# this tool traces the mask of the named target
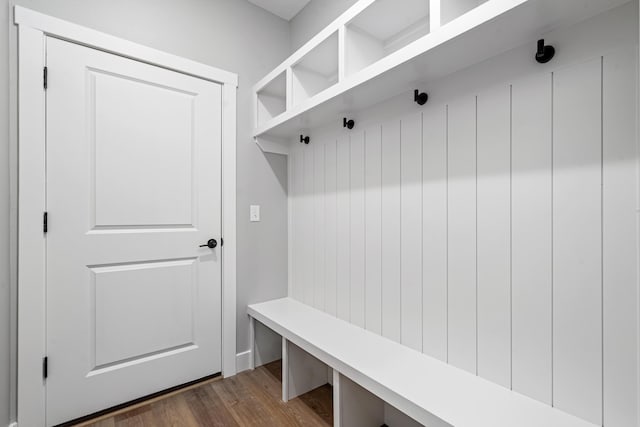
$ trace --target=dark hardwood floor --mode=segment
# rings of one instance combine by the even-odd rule
[[[168,426],[184,427],[201,426],[333,426],[332,389],[328,384],[286,403],[281,401],[281,362],[277,361],[251,371],[247,371],[227,379],[215,379],[111,413],[78,425],[83,427]]]

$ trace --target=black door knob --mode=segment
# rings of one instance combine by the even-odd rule
[[[208,244],[200,245],[200,247],[207,247],[212,249],[216,247],[217,247],[217,241],[214,239],[209,239],[207,243]]]

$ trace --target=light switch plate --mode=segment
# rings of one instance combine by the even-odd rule
[[[260,205],[251,205],[250,208],[250,222],[259,222],[260,220]]]

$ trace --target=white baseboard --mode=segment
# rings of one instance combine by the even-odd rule
[[[18,423],[17,422],[13,422],[9,424],[8,427],[18,427]]]
[[[255,349],[256,353],[254,362],[256,367],[269,363],[282,358],[282,337],[258,322],[255,322]],[[251,349],[236,354],[236,372],[239,373],[247,370],[252,369],[251,362]]]
[[[236,369],[237,373],[251,369],[250,365],[251,355],[251,350],[247,350],[247,351],[239,353],[236,356]]]

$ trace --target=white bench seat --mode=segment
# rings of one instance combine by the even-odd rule
[[[289,298],[284,298],[248,306],[248,314],[289,341],[420,423],[429,426],[450,425],[460,427],[594,427],[595,425],[440,361]]]

